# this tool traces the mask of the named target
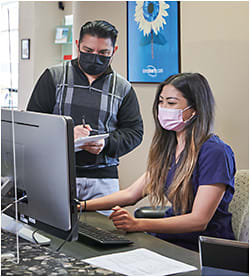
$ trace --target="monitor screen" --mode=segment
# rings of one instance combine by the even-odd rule
[[[32,226],[62,238],[67,238],[71,231],[73,226],[77,223],[77,209],[75,200],[76,196],[74,153],[73,123],[70,117],[38,113],[22,111],[13,111],[6,109],[1,109],[1,176],[10,180],[9,188],[5,189],[4,196],[2,192],[2,206],[7,204],[13,200],[14,194],[14,161],[15,159],[16,171],[17,199],[27,194],[27,198],[18,203],[18,214],[19,220]],[[76,226],[69,240],[76,240],[78,236],[78,228]],[[15,216],[14,206],[6,211],[7,215]],[[14,125],[12,122],[12,116],[14,119]]]

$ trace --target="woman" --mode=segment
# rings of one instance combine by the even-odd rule
[[[117,229],[121,229],[129,232],[136,231],[145,231],[165,240],[190,249],[198,251],[198,236],[203,235],[229,239],[234,239],[231,223],[231,214],[227,211],[234,192],[234,184],[235,164],[234,155],[230,147],[212,133],[214,117],[214,99],[207,80],[200,73],[182,73],[171,76],[159,86],[153,105],[153,114],[156,127],[149,153],[147,170],[145,174],[130,186],[125,189],[105,197],[82,202],[81,204],[84,210],[97,210],[113,208],[113,212],[110,217]],[[173,206],[168,209],[164,218],[156,219],[136,219],[127,211],[121,207],[134,204],[148,194],[152,206],[163,205],[169,200]]]

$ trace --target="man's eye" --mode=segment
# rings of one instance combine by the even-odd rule
[[[98,54],[105,56],[109,56],[109,52],[101,52]]]
[[[177,103],[174,102],[168,102],[169,105],[173,105]]]
[[[88,53],[94,52],[90,49],[83,49],[83,52]]]

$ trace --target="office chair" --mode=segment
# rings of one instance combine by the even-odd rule
[[[171,207],[172,206],[168,206],[162,207],[158,206],[154,208],[150,206],[146,206],[138,208],[134,211],[134,216],[137,218],[163,218],[167,209]]]
[[[249,186],[249,170],[237,170],[235,177],[235,192],[232,200],[229,206],[229,210],[232,214],[232,225],[233,231],[235,235],[236,240],[243,241],[249,241]],[[164,217],[165,212],[170,206],[163,207],[165,208],[158,207],[154,209],[151,207],[142,207],[135,210],[134,215],[137,218],[160,218]]]
[[[249,242],[249,170],[239,170],[236,172],[235,179],[235,192],[232,200],[229,206],[229,210],[232,214],[232,226],[233,230],[236,240],[242,241]]]

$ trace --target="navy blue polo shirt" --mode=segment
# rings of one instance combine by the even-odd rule
[[[212,135],[202,146],[199,153],[198,158],[192,177],[192,181],[194,196],[195,197],[199,186],[206,185],[211,185],[219,183],[226,185],[226,190],[222,199],[214,215],[208,224],[206,230],[199,232],[193,232],[177,234],[152,234],[155,236],[181,246],[193,250],[198,251],[198,237],[201,235],[229,239],[235,239],[232,229],[231,222],[231,214],[228,210],[229,203],[232,199],[234,192],[234,187],[235,163],[234,154],[231,148],[226,144],[216,135]],[[175,160],[175,155],[166,181],[165,188],[167,190],[171,184],[175,171],[178,165]],[[166,211],[165,217],[169,217],[174,216],[172,208],[171,208]]]

